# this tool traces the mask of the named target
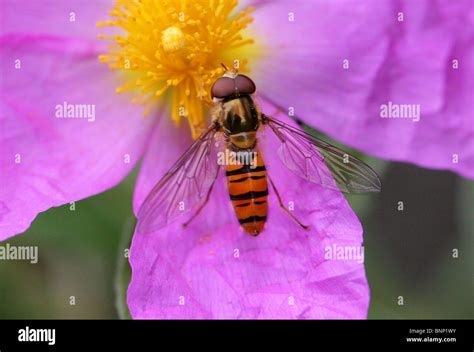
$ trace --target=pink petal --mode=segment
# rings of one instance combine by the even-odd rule
[[[26,230],[37,214],[51,207],[78,200],[96,194],[114,186],[123,179],[141,157],[152,119],[144,120],[139,109],[129,102],[129,97],[115,95],[114,90],[118,83],[114,73],[98,62],[96,48],[87,42],[79,40],[66,40],[55,37],[11,35],[1,38],[1,115],[2,131],[0,139],[2,169],[0,195],[0,239],[5,239]],[[56,106],[65,103],[95,105],[95,121],[83,118],[55,118]],[[21,60],[21,69],[15,69],[16,60]]]
[[[85,39],[95,41],[97,37],[98,31],[96,23],[101,20],[107,19],[108,12],[113,9],[114,0],[69,0],[65,1],[57,0],[31,0],[27,1],[9,0],[2,0],[2,33],[30,33],[54,35]]]
[[[224,177],[218,179],[210,200],[205,209],[185,232],[181,226],[183,219],[152,235],[134,235],[131,251],[132,279],[128,292],[128,303],[132,316],[137,319],[154,318],[178,319],[247,318],[367,318],[369,295],[363,264],[352,260],[325,260],[326,247],[335,245],[360,247],[362,240],[362,226],[340,192],[326,190],[301,180],[283,167],[274,149],[278,145],[275,137],[268,132],[267,137],[261,143],[267,167],[285,202],[294,201],[295,215],[311,226],[311,230],[305,232],[282,212],[270,188],[269,220],[263,233],[255,238],[243,233],[231,208]],[[143,201],[144,195],[165,171],[171,158],[175,160],[190,140],[168,127],[156,131],[149,148],[137,186],[137,206]],[[179,152],[167,147],[169,140],[179,139]],[[265,111],[275,109],[265,105]]]
[[[474,92],[472,76],[474,69],[474,7],[472,1],[425,1],[405,2],[368,0],[339,2],[329,1],[296,1],[256,2],[253,27],[259,41],[265,44],[264,57],[254,65],[253,71],[259,91],[286,111],[292,106],[297,117],[344,143],[381,158],[411,162],[426,167],[451,170],[468,177],[474,177],[474,103],[472,99]],[[384,119],[380,117],[380,106],[389,102],[400,104],[420,104],[421,120],[415,123],[410,119]],[[459,60],[459,69],[452,69],[453,59]],[[402,23],[396,19],[401,11],[405,17]],[[350,67],[346,70],[343,65],[347,58]],[[290,12],[294,14],[294,22],[289,21]]]

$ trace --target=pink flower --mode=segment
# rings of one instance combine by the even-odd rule
[[[341,194],[304,181],[282,166],[275,151],[281,143],[268,131],[262,150],[268,171],[286,201],[295,203],[295,215],[310,225],[311,231],[302,230],[280,209],[275,194],[269,194],[269,220],[263,233],[255,238],[244,233],[235,219],[226,190],[224,174],[219,178],[205,211],[184,232],[180,220],[154,235],[134,234],[130,259],[133,274],[128,293],[128,304],[133,318],[201,319],[220,318],[300,318],[327,319],[366,318],[368,305],[368,290],[362,262],[354,257],[338,260],[335,248],[361,251],[362,230],[359,222]],[[168,164],[156,163],[162,154],[162,141],[169,133],[169,129],[159,125],[155,130],[142,166],[135,199],[135,210],[139,208],[154,183],[168,168]],[[166,160],[176,160],[189,144],[185,142],[167,152]],[[171,138],[181,141],[182,135],[179,130],[173,130]],[[273,109],[270,104],[262,104],[263,111]]]
[[[2,1],[1,48],[1,139],[0,240],[24,231],[39,212],[101,192],[119,183],[138,161],[143,160],[134,200],[136,213],[148,191],[192,141],[186,128],[175,129],[168,116],[177,123],[185,118],[195,135],[205,124],[198,93],[206,92],[199,83],[207,89],[219,73],[217,63],[237,57],[244,71],[248,69],[256,81],[265,113],[274,114],[275,105],[352,146],[381,157],[415,162],[429,167],[448,168],[468,176],[473,176],[472,114],[469,98],[472,48],[467,46],[472,38],[468,5],[434,4],[436,16],[418,2],[397,7],[395,2],[370,1],[349,3],[317,2],[256,1],[248,36],[256,41],[252,45],[234,36],[228,50],[207,50],[210,41],[180,33],[180,11],[160,20],[176,23],[155,33],[146,16],[134,22],[128,44],[119,40],[114,49],[107,48],[108,42],[97,40],[96,22],[107,19],[107,13],[114,6],[112,1]],[[273,136],[263,143],[265,162],[285,201],[296,201],[295,214],[313,227],[310,232],[303,231],[285,217],[270,194],[270,217],[264,234],[256,238],[241,234],[221,178],[205,211],[185,233],[176,223],[151,236],[134,236],[130,262],[134,271],[127,301],[134,318],[166,317],[171,318],[306,318],[363,318],[367,315],[368,291],[363,265],[353,260],[325,260],[326,250],[335,246],[361,248],[362,227],[341,194],[297,179],[277,161]],[[180,63],[182,44],[195,40],[195,56],[187,56],[185,60],[197,60],[205,69],[193,71],[193,76],[181,76],[148,63],[166,58],[171,66]],[[419,122],[380,118],[380,105],[389,104],[420,104],[422,114]],[[87,105],[85,119],[62,118],[70,105]],[[144,104],[143,110],[129,103],[131,96]],[[150,16],[165,13],[150,8],[141,14]],[[121,84],[123,92],[132,87],[130,96],[113,92]],[[117,70],[109,70],[97,60],[98,55]],[[207,15],[201,21],[216,21],[210,28],[223,19]],[[457,72],[447,65],[458,56]],[[116,23],[105,23],[116,36]],[[183,101],[187,108],[181,116],[178,108]],[[147,119],[140,118],[144,109],[151,110]],[[100,27],[99,33],[109,32],[109,28]],[[405,21],[396,21],[401,11]],[[239,25],[228,28],[238,32]]]
[[[396,1],[384,0],[344,1],[337,4],[330,1],[311,1],[297,0],[286,4],[267,2],[255,13],[254,30],[264,36],[271,47],[255,68],[255,77],[261,92],[286,110],[290,108],[298,118],[344,143],[372,155],[385,159],[409,162],[428,168],[452,170],[465,177],[474,178],[474,17],[474,3],[469,0],[452,1],[438,0]],[[389,114],[383,117],[385,109]]]

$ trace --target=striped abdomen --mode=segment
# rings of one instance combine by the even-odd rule
[[[267,200],[268,196],[267,181],[265,166],[259,151],[255,149],[256,153],[256,162],[251,165],[228,165],[226,173],[229,192],[232,203],[240,224],[247,233],[256,236],[263,230],[266,221],[268,205]]]

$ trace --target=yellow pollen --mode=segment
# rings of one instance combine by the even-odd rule
[[[209,113],[207,105],[211,103],[209,91],[212,84],[223,72],[221,61],[229,66],[237,65],[240,72],[248,72],[248,62],[257,56],[253,38],[245,32],[252,19],[249,15],[253,10],[252,8],[236,13],[237,0],[117,0],[110,13],[111,19],[99,22],[97,27],[111,27],[113,35],[102,34],[98,37],[112,41],[107,53],[99,56],[99,60],[115,70],[121,72],[125,80],[124,84],[116,88],[117,93],[131,92],[132,102],[145,107],[144,116],[148,115],[158,103],[168,107],[169,114],[178,127],[182,119],[187,120],[195,139],[210,121],[205,121]]]

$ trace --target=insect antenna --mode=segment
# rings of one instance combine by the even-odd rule
[[[228,67],[223,63],[221,63],[221,65],[226,71],[230,71]]]

